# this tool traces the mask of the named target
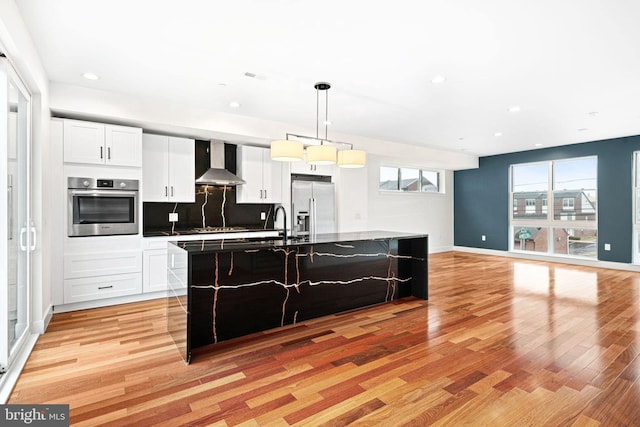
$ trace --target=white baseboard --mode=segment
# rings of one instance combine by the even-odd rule
[[[49,305],[45,313],[43,320],[33,322],[32,327],[32,333],[42,334],[45,332],[52,317],[53,313],[53,306]]]
[[[482,254],[523,259],[560,263],[600,268],[604,268],[627,271],[640,272],[640,265],[607,261],[592,260],[549,255],[510,251],[504,251],[480,248],[465,247],[459,246],[454,246],[452,250],[462,252]]]
[[[454,250],[454,247],[452,246],[446,246],[442,247],[432,248],[430,246],[429,251],[429,253],[435,253],[448,252]]]
[[[168,291],[160,292],[156,292],[144,294],[138,294],[127,296],[90,301],[66,304],[56,305],[53,308],[54,313],[58,313],[103,307],[135,302],[139,302],[148,300],[169,297],[170,293]]]
[[[17,357],[11,364],[7,373],[0,376],[0,404],[6,404],[15,385],[37,341],[39,334],[32,334],[26,339],[26,341],[20,350]]]

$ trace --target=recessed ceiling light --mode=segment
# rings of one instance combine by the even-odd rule
[[[581,128],[577,129],[579,132],[587,131],[589,129],[587,128]]]
[[[229,107],[234,108],[240,108],[241,104],[239,102],[235,101],[229,103]]]
[[[499,137],[503,136],[503,133],[501,132],[498,132],[494,133],[494,135],[495,137]]]
[[[443,76],[439,75],[432,78],[431,82],[434,84],[440,84],[445,82],[446,80],[447,79]]]
[[[85,72],[83,75],[84,78],[90,80],[98,80],[99,78],[99,76],[94,73],[90,72]]]
[[[228,85],[225,83],[219,83],[218,86],[221,87],[225,87]]]
[[[544,145],[541,143],[537,143],[533,145],[536,147],[541,147]]]
[[[518,112],[522,109],[518,106],[513,106],[511,107],[510,107],[508,111],[511,112]]]
[[[458,140],[462,141],[462,140],[466,139],[463,137],[459,137]]]
[[[591,116],[596,116],[600,113],[596,111],[592,111],[588,113]]]

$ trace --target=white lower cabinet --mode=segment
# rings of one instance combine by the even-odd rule
[[[142,292],[142,251],[134,251],[104,252],[71,254],[64,255],[64,300],[65,304],[138,294]]]
[[[141,283],[142,277],[141,273],[132,273],[128,274],[121,274],[70,279],[65,279],[64,284],[64,299],[65,303],[72,303],[96,300],[107,298],[118,297],[137,294],[141,293]]]
[[[143,254],[143,284],[142,289],[144,293],[162,291],[167,291],[167,248],[161,249],[145,250]]]

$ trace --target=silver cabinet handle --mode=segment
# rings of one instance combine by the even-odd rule
[[[169,196],[168,195],[168,186],[165,186],[165,197]]]
[[[26,234],[27,230],[24,226],[22,229],[21,227],[19,238],[19,244],[20,248],[22,251],[26,251],[27,250],[26,241]]]
[[[113,288],[113,285],[108,285],[110,286],[106,286],[98,287],[98,290],[108,289]]]
[[[100,159],[103,159],[103,148],[101,145],[100,150]]]
[[[264,190],[260,189],[260,197],[258,198],[263,199],[263,191]]]
[[[268,198],[267,193],[267,189],[264,189],[264,199],[267,199]]]
[[[174,197],[174,186],[171,186],[171,197]]]
[[[107,157],[110,161],[111,157],[111,147],[108,147],[107,150]]]
[[[36,230],[35,226],[32,225],[30,228],[32,238],[31,242],[30,251],[34,251],[36,247]]]

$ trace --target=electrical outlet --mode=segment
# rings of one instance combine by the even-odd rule
[[[481,238],[482,241],[486,241],[486,235],[482,235]]]
[[[610,251],[611,249],[611,244],[607,243],[605,243],[604,246],[604,250],[606,251]]]
[[[169,222],[178,222],[178,213],[169,213]]]
[[[260,215],[260,219],[262,220],[266,220],[266,214],[265,212],[261,212]]]

